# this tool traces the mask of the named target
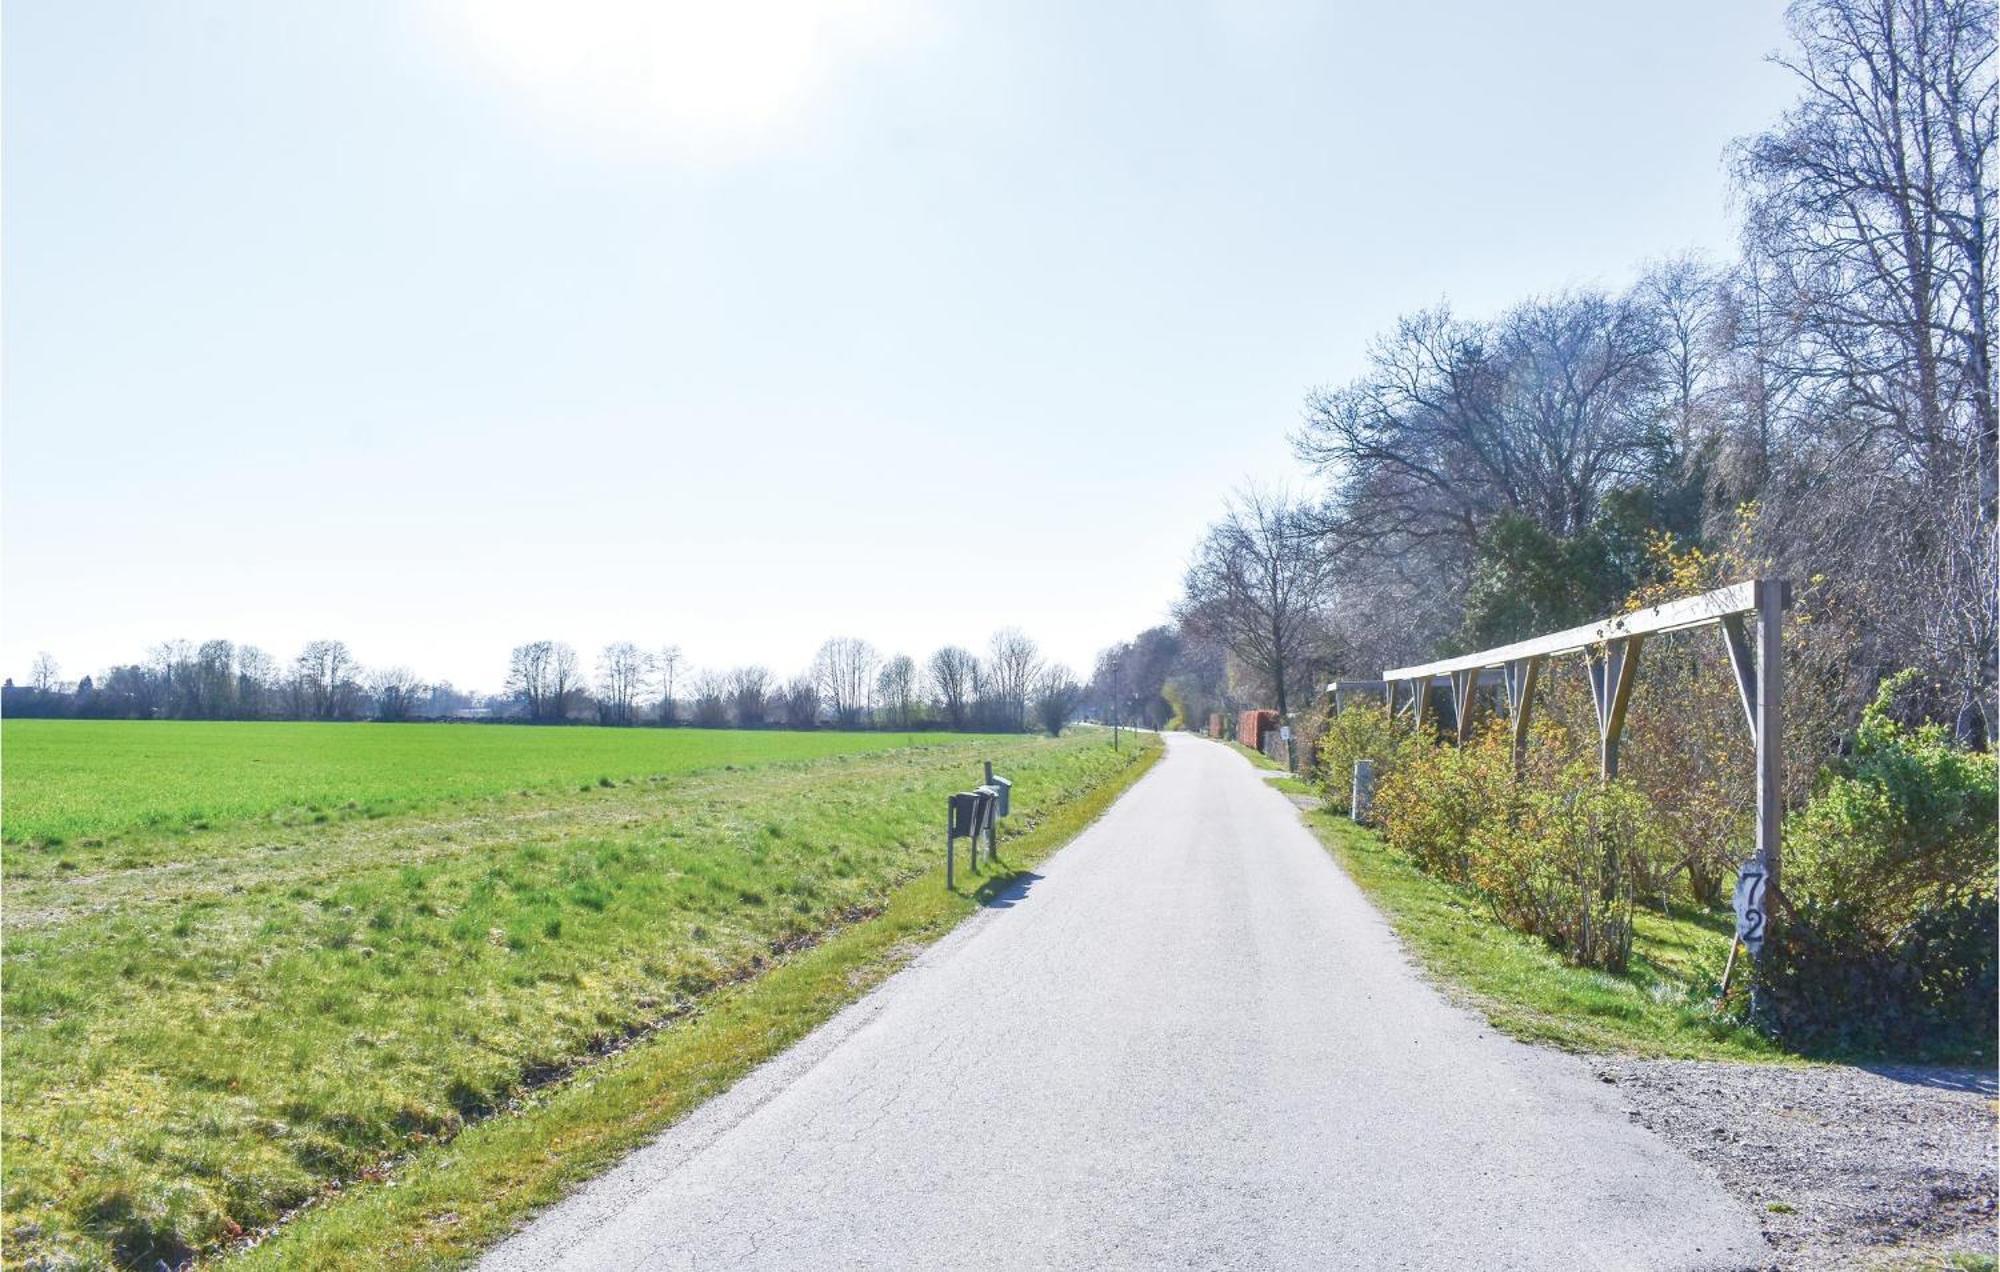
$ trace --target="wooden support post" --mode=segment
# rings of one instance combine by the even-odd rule
[[[1514,770],[1518,777],[1524,770],[1534,691],[1537,686],[1541,664],[1546,660],[1539,656],[1510,661],[1505,668],[1505,682],[1511,727]]]
[[[1388,722],[1393,726],[1396,714],[1398,691],[1398,682],[1391,680],[1385,682],[1385,705]]]
[[[1414,694],[1413,710],[1416,734],[1422,735],[1427,718],[1431,684],[1429,676],[1412,681],[1412,689]]]
[[[1450,673],[1450,678],[1455,719],[1456,744],[1461,750],[1469,738],[1472,718],[1474,711],[1480,673],[1478,669],[1464,669]]]
[[[1618,747],[1627,710],[1643,637],[1635,635],[1606,641],[1602,656],[1586,649],[1593,700],[1600,732],[1600,770],[1602,778],[1609,780],[1617,776]]]
[[[1783,692],[1782,618],[1790,597],[1783,580],[1758,580],[1756,584],[1757,643],[1757,668],[1755,736],[1756,766],[1756,856],[1767,872],[1769,890],[1775,893],[1780,887],[1780,833],[1782,814],[1783,758],[1782,700]]]

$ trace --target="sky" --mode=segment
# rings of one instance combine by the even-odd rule
[[[1778,0],[1391,4],[923,3],[362,2],[9,0],[0,43],[0,672],[21,679],[41,649],[71,678],[142,657],[160,639],[227,637],[288,658],[310,638],[343,638],[360,661],[495,691],[519,642],[678,644],[695,666],[802,669],[825,637],[851,634],[914,656],[1016,625],[1082,673],[1100,647],[1166,618],[1195,539],[1243,482],[1306,484],[1286,444],[1309,388],[1344,383],[1397,315],[1444,301],[1474,317],[1565,286],[1624,287],[1649,257],[1732,249],[1725,147],[1774,121],[1793,89],[1763,58],[1784,43]]]

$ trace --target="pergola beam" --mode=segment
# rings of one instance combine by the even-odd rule
[[[1544,636],[1460,657],[1384,671],[1384,680],[1398,681],[1441,676],[1466,668],[1498,668],[1518,659],[1580,652],[1617,638],[1675,631],[1718,622],[1723,615],[1751,613],[1757,611],[1756,588],[1772,580],[1753,580]]]

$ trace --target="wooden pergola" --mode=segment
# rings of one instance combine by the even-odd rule
[[[1756,855],[1774,889],[1778,883],[1780,856],[1783,661],[1780,635],[1783,612],[1789,605],[1789,585],[1782,579],[1754,579],[1594,623],[1455,658],[1383,671],[1382,681],[1335,681],[1327,687],[1337,713],[1346,694],[1362,690],[1381,693],[1392,721],[1406,692],[1417,727],[1425,722],[1431,688],[1438,685],[1450,691],[1459,746],[1469,738],[1479,688],[1498,685],[1507,703],[1516,765],[1524,758],[1535,692],[1542,668],[1551,657],[1578,654],[1585,658],[1598,727],[1600,771],[1607,780],[1618,773],[1618,750],[1643,645],[1648,636],[1715,625],[1723,636],[1755,747],[1756,779]]]

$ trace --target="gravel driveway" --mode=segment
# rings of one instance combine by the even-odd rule
[[[1628,1101],[1634,1121],[1665,1137],[1719,1174],[1727,1188],[1752,1206],[1774,1251],[1773,1267],[1790,1270],[1923,1266],[1925,1257],[1954,1252],[1995,1254],[1996,1115],[1994,1074],[1923,1068],[1785,1067],[1762,1065],[1596,1058],[1591,1066]]]

